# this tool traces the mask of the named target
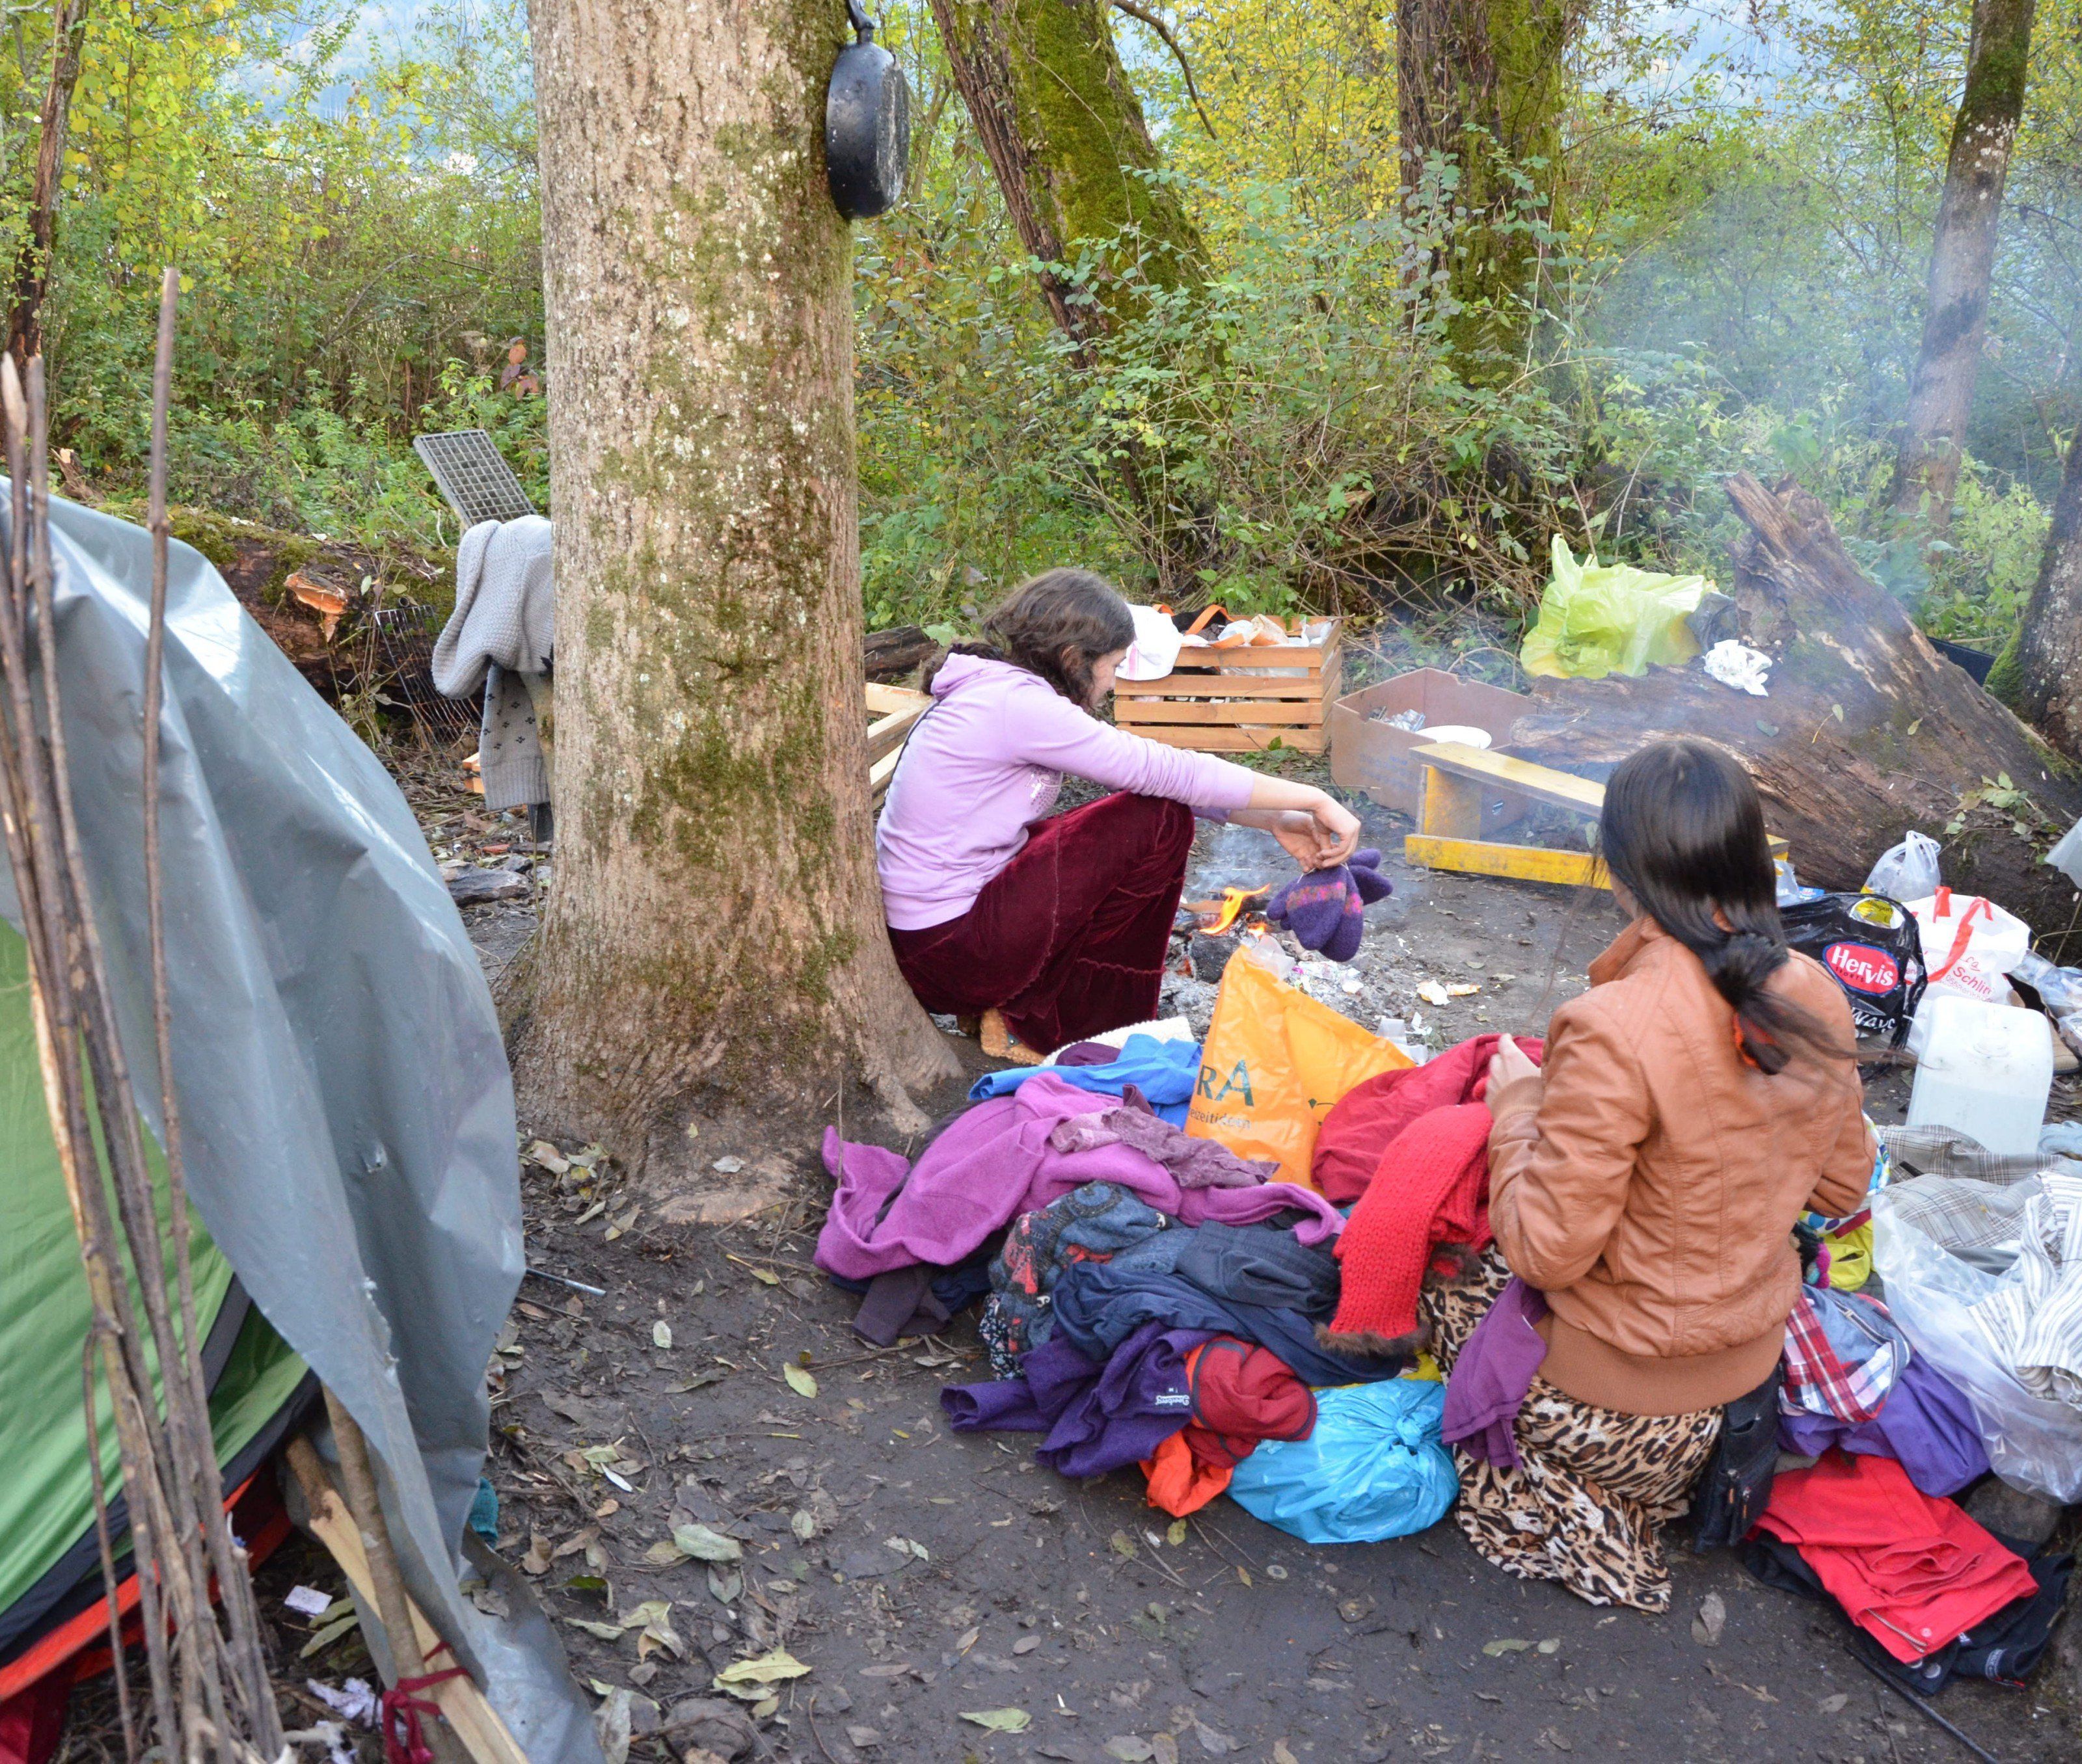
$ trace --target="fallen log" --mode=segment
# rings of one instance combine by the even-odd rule
[[[1913,827],[1942,841],[1945,881],[1959,890],[1988,895],[2047,936],[2075,924],[2078,897],[2065,877],[2042,862],[2046,846],[2082,815],[2082,777],[1957,665],[1939,655],[1894,598],[1860,570],[1844,549],[1822,505],[1789,478],[1771,490],[1746,473],[1730,479],[1726,491],[1750,531],[1735,549],[1733,587],[1746,642],[1772,657],[1768,697],[1758,698],[1718,684],[1695,663],[1633,678],[1538,680],[1532,709],[1514,726],[1506,751],[1600,779],[1630,752],[1652,739],[1680,734],[1704,737],[1738,756],[1757,781],[1772,831],[1788,838],[1801,880],[1834,890],[1857,890],[1878,856]]]
[[[866,634],[864,647],[865,671],[869,681],[891,683],[900,680],[939,650],[939,643],[917,625],[903,625]]]

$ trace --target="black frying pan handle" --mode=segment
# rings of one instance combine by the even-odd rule
[[[850,22],[857,34],[857,42],[870,42],[878,26],[865,12],[859,0],[846,0]]]

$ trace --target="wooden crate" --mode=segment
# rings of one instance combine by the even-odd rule
[[[1322,633],[1316,642],[1293,646],[1185,647],[1172,673],[1156,680],[1116,683],[1113,703],[1115,723],[1138,735],[1178,747],[1216,752],[1265,751],[1275,738],[1287,748],[1321,753],[1326,746],[1326,718],[1339,682],[1342,621],[1331,619],[1304,621]],[[1288,621],[1288,629],[1300,635],[1304,621]]]
[[[866,684],[866,709],[869,717],[868,739],[871,804],[879,805],[885,794],[910,731],[934,701],[929,693],[870,682]]]

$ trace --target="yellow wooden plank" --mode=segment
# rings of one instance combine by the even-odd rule
[[[1405,857],[1409,862],[1434,869],[1566,885],[1607,886],[1591,855],[1520,845],[1412,834],[1405,839]]]
[[[1478,840],[1482,831],[1484,788],[1478,781],[1456,776],[1440,768],[1427,766],[1422,771],[1422,788],[1417,829],[1422,835],[1448,840]]]
[[[913,709],[922,711],[934,701],[929,693],[895,686],[869,682],[865,684],[865,706],[870,714],[884,714]]]
[[[1603,785],[1524,760],[1455,743],[1431,743],[1417,745],[1410,751],[1421,764],[1435,766],[1460,777],[1473,778],[1556,806],[1595,815],[1602,810],[1604,792]]]

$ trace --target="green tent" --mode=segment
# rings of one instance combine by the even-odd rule
[[[82,1353],[91,1308],[74,1223],[45,1107],[30,1011],[26,946],[19,932],[0,922],[0,1160],[4,1160],[6,1229],[0,1232],[0,1460],[10,1472],[0,1480],[0,1668],[22,1654],[49,1627],[101,1591],[83,1408]],[[239,1290],[230,1264],[192,1210],[191,1262],[219,1463],[235,1471],[250,1449],[295,1408],[306,1368]],[[97,1424],[108,1500],[120,1499],[119,1448],[107,1386],[97,1379]],[[163,1234],[170,1217],[162,1168],[153,1147]]]

